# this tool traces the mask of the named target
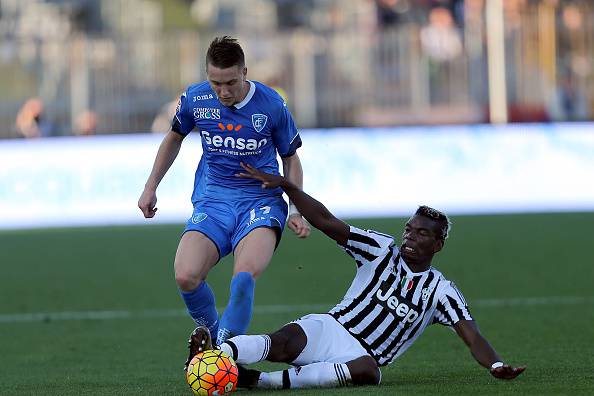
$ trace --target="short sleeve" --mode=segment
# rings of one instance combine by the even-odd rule
[[[185,136],[191,132],[194,127],[194,121],[193,116],[189,107],[187,100],[186,92],[181,94],[181,95],[177,105],[175,114],[173,118],[171,127],[173,131]]]
[[[473,320],[465,300],[461,292],[457,288],[453,282],[447,280],[447,285],[440,294],[438,298],[438,303],[434,312],[433,323],[438,323],[447,326],[452,326],[461,320]]]
[[[295,154],[297,149],[302,146],[302,142],[292,116],[287,107],[286,102],[283,101],[280,109],[276,113],[276,118],[274,121],[274,127],[272,131],[272,138],[280,157],[284,158],[289,157]]]
[[[371,230],[360,229],[351,225],[347,244],[342,247],[348,254],[354,258],[359,268],[366,263],[375,261],[378,257],[382,257],[386,255],[394,244],[394,240],[391,236]]]

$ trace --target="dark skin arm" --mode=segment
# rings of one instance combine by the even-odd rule
[[[312,225],[343,246],[347,243],[350,230],[348,225],[336,217],[322,204],[283,177],[264,173],[248,164],[241,163],[242,168],[246,171],[236,175],[238,177],[255,179],[262,182],[262,188],[272,188],[281,187],[298,209],[302,216]],[[454,325],[455,330],[469,348],[474,358],[483,366],[489,369],[493,376],[500,379],[513,379],[524,371],[525,367],[514,368],[508,365],[495,369],[491,369],[492,364],[501,360],[495,351],[480,333],[478,327],[474,321],[461,320]]]
[[[491,365],[502,360],[488,342],[481,334],[475,321],[461,320],[454,325],[455,330],[469,348],[471,353],[478,363],[490,370],[491,375],[500,379],[514,379],[524,371],[526,367],[519,367],[515,368],[505,364],[501,367],[495,369],[491,369]]]
[[[268,189],[280,187],[285,191],[291,201],[297,208],[303,217],[313,226],[341,245],[345,245],[348,240],[350,230],[348,225],[336,217],[321,203],[301,190],[301,189],[282,176],[268,174],[260,171],[249,164],[242,163],[240,164],[246,171],[235,175],[241,178],[249,178],[258,180],[262,182],[262,188]]]

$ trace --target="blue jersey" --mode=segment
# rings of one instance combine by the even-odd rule
[[[259,82],[249,81],[250,89],[244,100],[230,107],[222,105],[207,81],[190,85],[181,96],[172,124],[172,130],[185,136],[195,128],[201,135],[203,154],[196,172],[192,201],[196,202],[200,197],[235,197],[277,195],[283,194],[281,189],[263,190],[258,180],[237,178],[236,174],[244,171],[239,162],[248,163],[265,172],[279,175],[278,153],[282,158],[292,156],[301,145],[301,140],[291,115],[284,101],[276,91]]]

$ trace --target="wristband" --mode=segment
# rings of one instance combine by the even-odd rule
[[[292,202],[289,206],[289,216],[297,214],[300,215],[300,213],[297,208]]]
[[[504,363],[500,361],[498,361],[496,362],[491,365],[491,369],[496,369],[500,367],[504,366]]]

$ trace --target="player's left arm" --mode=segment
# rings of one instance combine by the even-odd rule
[[[300,160],[297,154],[297,150],[302,144],[300,136],[290,112],[284,99],[278,96],[278,102],[271,115],[273,119],[274,123],[272,130],[272,138],[279,155],[282,159],[283,167],[283,175],[289,183],[295,185],[299,191],[303,189],[303,172]],[[307,222],[301,215],[294,205],[290,201],[289,216],[287,223],[288,227],[300,238],[304,238],[308,236],[310,232],[310,228]]]
[[[526,367],[513,367],[504,363],[494,349],[482,335],[479,330],[478,326],[474,320],[460,320],[452,326],[456,332],[469,348],[471,353],[478,363],[490,370],[491,375],[500,379],[514,379],[524,371]]]
[[[301,163],[297,153],[296,153],[291,156],[282,158],[283,172],[284,177],[300,189],[303,189],[303,172]],[[289,211],[289,217],[287,221],[287,226],[300,238],[306,238],[310,233],[310,227],[306,220],[301,215],[292,202],[290,202]]]

